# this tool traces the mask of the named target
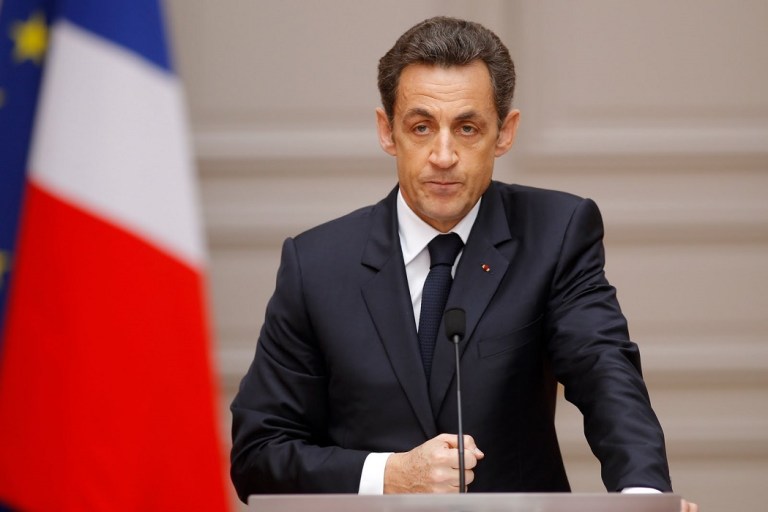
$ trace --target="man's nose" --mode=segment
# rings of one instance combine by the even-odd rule
[[[458,156],[455,150],[454,143],[450,131],[446,130],[443,130],[436,136],[433,142],[434,145],[431,152],[429,160],[432,164],[439,168],[449,168],[456,164],[458,160]]]

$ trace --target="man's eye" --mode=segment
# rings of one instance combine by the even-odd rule
[[[428,127],[425,125],[421,124],[415,126],[414,131],[419,134],[424,134],[428,132]]]
[[[470,125],[462,125],[460,129],[462,134],[467,135],[471,135],[477,132],[474,126]]]

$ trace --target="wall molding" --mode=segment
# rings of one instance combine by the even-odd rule
[[[584,157],[598,157],[602,155],[655,155],[699,157],[717,155],[729,155],[768,157],[768,126],[754,126],[750,123],[736,123],[726,128],[707,128],[694,124],[688,126],[666,127],[662,124],[654,127],[631,127],[632,119],[614,119],[610,126],[601,127],[545,128],[536,129],[530,138],[530,151],[533,155]]]
[[[699,125],[666,128],[662,126],[649,128],[631,127],[632,119],[619,120],[610,127],[547,128],[534,126],[529,133],[522,132],[521,140],[513,151],[521,154],[526,163],[537,167],[553,163],[593,161],[641,158],[643,165],[653,164],[659,169],[669,169],[670,163],[679,164],[681,160],[708,161],[712,158],[725,158],[732,163],[735,157],[742,162],[750,162],[765,169],[768,162],[768,126],[756,126],[752,123],[736,123],[727,128],[703,128]],[[378,142],[373,115],[369,125],[351,125],[329,128],[312,127],[310,122],[290,127],[259,126],[255,124],[247,126],[214,128],[198,128],[192,133],[196,157],[208,163],[205,172],[217,172],[217,164],[243,160],[254,162],[282,159],[317,160],[376,159],[383,154]]]
[[[291,128],[278,128],[253,126],[236,128],[198,129],[193,132],[193,141],[197,158],[210,162],[226,162],[244,160],[255,162],[279,159],[300,159],[305,160],[328,159],[373,158],[381,155],[382,151],[378,143],[373,115],[370,126],[331,128],[312,128],[302,124]],[[208,168],[215,172],[215,165]]]

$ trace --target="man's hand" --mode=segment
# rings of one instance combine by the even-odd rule
[[[681,500],[681,512],[698,512],[698,508],[697,504],[688,502],[685,499]]]
[[[386,464],[384,480],[384,494],[403,493],[458,493],[459,486],[458,435],[441,434],[406,453],[396,453],[390,456]],[[474,479],[473,469],[484,455],[476,446],[473,437],[464,435],[465,484],[469,485]]]

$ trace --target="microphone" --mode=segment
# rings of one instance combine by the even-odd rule
[[[465,334],[466,324],[466,319],[465,310],[458,308],[453,308],[445,311],[444,316],[444,323],[446,335],[454,345],[455,349],[456,381],[458,429],[459,477],[459,493],[466,493],[465,476],[464,447],[461,400],[461,384],[460,371],[459,344],[462,340]]]

